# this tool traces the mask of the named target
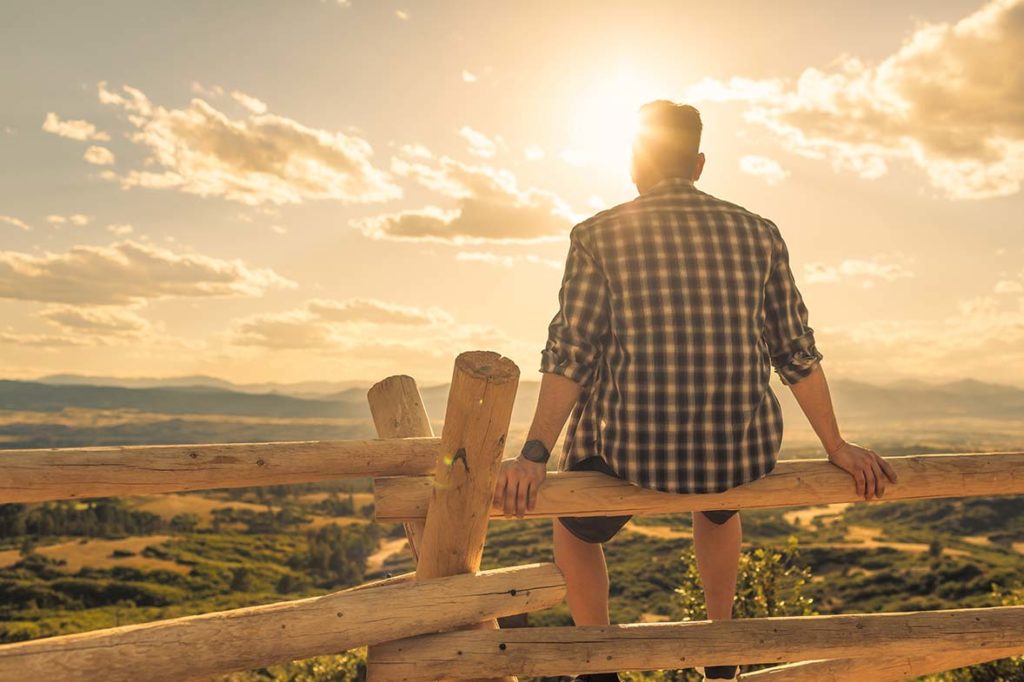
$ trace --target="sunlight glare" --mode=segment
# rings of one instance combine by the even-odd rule
[[[575,100],[578,104],[571,134],[571,147],[563,152],[563,159],[583,160],[617,173],[624,173],[628,178],[632,142],[637,122],[637,110],[642,104],[655,99],[666,98],[665,90],[657,87],[628,68],[621,68],[613,78],[606,79]]]

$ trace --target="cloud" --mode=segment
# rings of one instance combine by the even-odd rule
[[[362,322],[374,324],[422,325],[451,322],[451,317],[439,308],[423,309],[403,306],[374,299],[359,298],[357,297],[341,302],[317,299],[308,302],[307,307],[308,311],[320,319],[332,322]]]
[[[352,225],[371,238],[419,241],[432,241],[459,244],[493,242],[525,242],[564,237],[573,223],[579,219],[559,197],[551,192],[534,188],[520,189],[512,173],[487,166],[474,166],[446,157],[435,159],[422,147],[405,147],[391,165],[395,173],[408,178],[446,197],[457,199],[457,206],[447,209],[434,206],[380,215],[352,221]]]
[[[262,101],[256,98],[238,90],[231,91],[231,97],[237,102],[254,114],[263,114],[267,112],[268,106]]]
[[[993,292],[997,294],[1024,294],[1024,268],[1017,275],[1011,276],[1003,273],[993,288]]]
[[[810,263],[805,266],[805,278],[808,283],[833,283],[846,280],[859,282],[866,288],[873,286],[876,281],[893,281],[899,279],[913,277],[914,273],[904,264],[897,262],[892,262],[893,257],[879,254],[869,259],[845,259],[837,265],[827,265],[820,263]],[[895,257],[899,260],[905,260],[898,253]]]
[[[242,119],[232,119],[197,97],[185,109],[168,109],[152,103],[140,90],[126,86],[117,92],[100,83],[99,101],[122,109],[135,130],[129,138],[151,152],[144,166],[118,178],[122,186],[173,189],[205,197],[220,197],[250,205],[301,203],[308,200],[327,199],[348,203],[385,201],[400,196],[400,189],[391,183],[388,175],[371,164],[372,148],[363,138],[309,127],[288,118],[267,113],[253,113]]]
[[[706,77],[705,79],[689,86],[685,90],[681,100],[691,104],[696,104],[704,102],[715,102],[719,103],[728,102],[765,101],[775,98],[781,95],[784,89],[784,82],[779,79],[770,79],[758,80],[739,77],[734,77],[726,81]]]
[[[994,286],[994,292],[998,294],[1017,294],[1024,293],[1024,285],[1021,281],[1011,280],[1001,280]]]
[[[777,80],[702,81],[687,91],[698,101],[747,101],[752,104],[745,117],[774,131],[791,150],[808,157],[829,159],[836,170],[852,172],[871,180],[885,175],[894,161],[917,165],[937,189],[950,199],[981,199],[1018,193],[1024,180],[1024,95],[1017,69],[1006,65],[1017,64],[1024,53],[1024,0],[994,0],[956,23],[925,24],[916,29],[893,54],[873,65],[852,57],[841,57],[826,69],[807,68],[790,88]]]
[[[406,10],[396,9],[395,12],[395,16],[399,19],[404,21],[409,19],[409,14]]]
[[[456,260],[492,264],[510,268],[523,263],[542,265],[553,269],[560,270],[564,267],[564,263],[557,260],[542,258],[533,254],[501,255],[490,252],[477,252],[461,251],[456,254]]]
[[[15,332],[8,328],[4,331],[0,331],[0,345],[15,345],[49,350],[92,345],[91,340],[82,337],[39,334],[23,334]]]
[[[247,295],[259,295],[271,287],[293,287],[293,283],[268,269],[251,269],[239,260],[228,261],[202,255],[176,253],[150,245],[127,240],[104,246],[75,246],[64,253],[46,253],[40,255],[0,250],[0,298],[58,303],[96,305],[133,303],[149,299]]]
[[[26,231],[32,229],[28,224],[21,220],[12,216],[0,215],[0,223],[8,224]]]
[[[387,348],[417,349],[425,346],[450,345],[451,340],[469,338],[481,332],[496,333],[490,328],[457,324],[449,313],[438,308],[416,308],[373,299],[353,298],[345,301],[314,299],[299,308],[279,313],[261,314],[237,319],[232,322],[228,336],[230,344],[275,349],[315,349],[338,353],[349,352],[358,349],[386,352]]]
[[[115,155],[107,148],[93,145],[86,150],[83,159],[89,163],[96,165],[112,165],[115,161]]]
[[[741,171],[750,175],[764,179],[767,184],[772,185],[778,184],[787,178],[790,174],[775,160],[767,157],[755,155],[746,155],[740,158],[739,164]]]
[[[494,140],[493,140],[483,133],[476,130],[468,126],[463,126],[459,131],[459,135],[467,141],[469,145],[469,152],[473,155],[486,158],[490,158],[494,157],[497,151],[497,146]]]
[[[478,78],[476,75],[466,70],[462,70],[462,80],[467,83],[473,83],[477,82]]]
[[[92,219],[91,217],[83,214],[73,214],[68,216],[58,215],[49,215],[45,218],[49,223],[56,226],[68,224],[80,227],[88,225]]]
[[[83,120],[61,120],[55,112],[48,112],[42,126],[42,130],[67,138],[80,141],[92,140],[105,141],[111,139],[108,134],[97,130],[93,124]]]
[[[524,155],[528,160],[535,161],[543,159],[545,155],[543,148],[535,144],[531,144],[524,149]]]
[[[132,233],[134,229],[132,225],[128,224],[111,224],[106,226],[107,231],[120,236],[124,236]]]
[[[45,308],[38,315],[59,327],[67,333],[80,334],[102,337],[136,337],[150,330],[150,322],[138,315],[133,309],[119,306],[79,306],[57,305]]]
[[[977,296],[958,300],[954,311],[940,319],[918,319],[901,317],[893,320],[869,320],[833,328],[823,324],[816,328],[823,352],[831,357],[832,366],[842,375],[855,376],[864,381],[889,380],[900,377],[925,376],[940,380],[960,379],[966,376],[988,381],[1005,382],[1024,361],[1024,296],[1010,297]],[[1018,371],[1015,380],[1024,378]]]

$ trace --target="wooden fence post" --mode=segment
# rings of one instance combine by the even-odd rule
[[[418,581],[478,571],[481,563],[496,480],[506,440],[519,378],[519,370],[511,360],[489,351],[462,352],[456,359],[441,438],[441,444],[427,512],[416,573]],[[389,666],[380,661],[368,666],[368,678],[373,681],[389,679]],[[492,620],[458,629],[498,630],[497,620]],[[514,675],[496,679],[515,682]],[[381,644],[384,648],[397,642]]]
[[[367,398],[378,436],[382,439],[424,437],[432,437],[434,433],[415,380],[409,375],[397,375],[386,378],[377,383],[368,391]],[[414,559],[418,564],[425,519],[415,519],[403,522],[409,546]],[[374,644],[367,647],[367,664],[368,672],[374,669],[377,648]]]
[[[387,378],[377,383],[369,390],[367,398],[378,436],[382,439],[401,438],[432,437],[434,434],[415,381],[410,375],[395,375]],[[413,558],[419,560],[419,550],[425,521],[420,519],[403,522]]]

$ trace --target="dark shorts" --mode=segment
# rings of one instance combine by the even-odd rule
[[[614,537],[623,526],[631,519],[633,515],[613,516],[554,517],[565,527],[576,536],[585,542],[596,543],[603,543]],[[588,470],[601,472],[617,478],[618,476],[602,457],[594,455],[584,459],[569,467],[570,471]],[[700,512],[715,524],[723,524],[736,514],[738,510],[713,510]]]

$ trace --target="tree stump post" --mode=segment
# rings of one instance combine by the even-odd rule
[[[395,375],[387,378],[377,383],[369,390],[367,398],[378,436],[382,439],[399,438],[433,437],[434,434],[415,381],[410,375]],[[418,519],[404,522],[404,526],[412,554],[415,560],[419,560],[419,550],[425,521]]]
[[[383,439],[393,438],[432,437],[434,433],[415,381],[410,375],[395,375],[387,378],[377,383],[368,391],[367,398],[378,436]],[[409,546],[414,559],[418,563],[425,522],[422,518],[403,522]],[[367,647],[367,661],[368,675],[374,668],[376,646],[372,645]]]
[[[496,480],[503,454],[519,379],[519,369],[510,359],[489,351],[462,352],[456,359],[441,438],[441,444],[419,550],[416,575],[418,581],[465,573],[476,573],[480,568]],[[388,665],[368,659],[368,679],[375,681],[388,679]],[[457,629],[498,629],[497,619]],[[496,678],[505,682],[516,682],[514,675]],[[379,646],[392,647],[399,642],[389,642]]]

